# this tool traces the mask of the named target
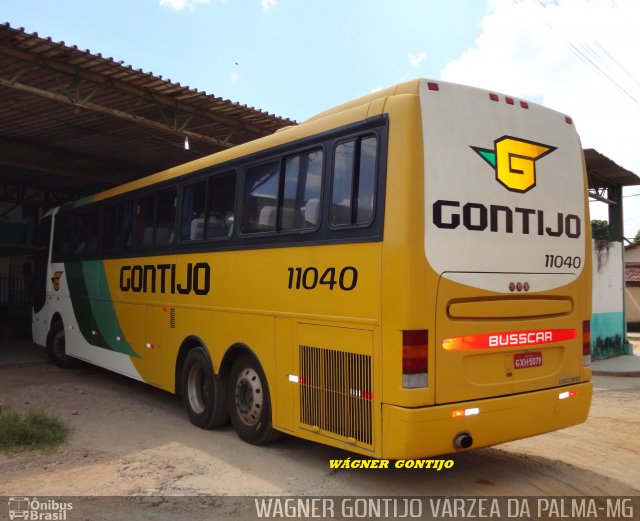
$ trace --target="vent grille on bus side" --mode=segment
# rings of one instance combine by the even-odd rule
[[[175,308],[170,308],[170,328],[175,328],[176,326],[176,317]]]
[[[300,345],[300,421],[315,430],[333,434],[343,438],[350,443],[358,442],[372,446],[372,407],[373,399],[370,356]]]

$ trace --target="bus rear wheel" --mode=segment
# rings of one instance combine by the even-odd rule
[[[265,444],[277,440],[282,434],[272,427],[270,397],[266,378],[262,369],[254,357],[248,354],[243,354],[234,362],[229,377],[227,394],[228,404],[231,421],[239,437],[246,442],[253,444]]]
[[[230,418],[226,407],[224,386],[219,376],[215,375],[210,361],[202,347],[198,346],[190,350],[187,355],[183,367],[181,381],[181,395],[191,423],[201,428],[208,429],[225,425]]]
[[[59,320],[52,323],[51,327],[47,336],[46,343],[46,352],[50,361],[55,365],[61,368],[69,369],[70,368],[77,368],[80,364],[79,360],[69,356],[66,353],[65,331],[63,323]]]

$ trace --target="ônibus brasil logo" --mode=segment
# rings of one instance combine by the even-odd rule
[[[494,150],[471,146],[473,150],[477,153],[490,165],[494,168],[496,175],[496,180],[509,190],[522,193],[526,192],[536,185],[536,173],[535,162],[554,151],[557,147],[542,144],[509,136],[504,136],[494,140]]]

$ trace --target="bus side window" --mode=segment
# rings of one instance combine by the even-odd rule
[[[73,250],[71,250],[71,238],[72,230],[70,230],[70,224],[65,214],[59,212],[55,218],[53,249],[53,257],[58,258]]]
[[[207,182],[207,180],[184,186],[182,194],[182,198],[180,236],[180,241],[199,240],[204,239],[204,222]]]
[[[373,220],[374,214],[374,202],[376,179],[377,147],[377,138],[373,136],[367,136],[341,143],[335,148],[330,222],[331,226],[361,226],[370,224]]]
[[[374,199],[376,183],[377,143],[377,138],[372,136],[364,138],[360,142],[360,155],[359,184],[357,194],[357,210],[354,224],[359,225],[365,225],[373,222],[374,212]]]
[[[135,241],[135,245],[149,246],[153,243],[154,210],[155,195],[151,195],[138,199],[136,210]]]
[[[233,236],[233,231],[235,216],[236,172],[232,171],[211,177],[209,181],[209,207],[207,216],[206,231],[206,235],[207,239],[215,239]]]
[[[176,214],[176,194],[177,190],[174,186],[167,189],[159,191],[157,195],[155,234],[154,244],[159,245],[164,245],[173,243],[174,237],[175,220]]]
[[[118,218],[116,232],[116,247],[121,248],[127,248],[131,247],[132,243],[133,213],[133,201],[129,200],[129,201],[120,202],[118,210]]]
[[[242,228],[242,233],[252,233],[276,230],[276,224],[279,184],[279,160],[246,169],[245,178],[244,205],[243,211]]]
[[[32,289],[33,293],[33,309],[34,313],[39,312],[44,306],[46,302],[47,280],[48,254],[52,220],[52,216],[45,216],[38,224],[35,243],[36,249],[36,258],[35,271]]]
[[[79,219],[74,214],[66,214],[61,220],[60,224],[61,231],[61,235],[63,238],[62,250],[64,254],[74,254],[78,248],[80,243],[80,238]]]
[[[99,215],[97,211],[92,211],[79,216],[75,221],[77,228],[77,237],[79,238],[79,242],[75,248],[74,253],[85,254],[95,253],[98,249],[99,219]]]
[[[123,249],[131,246],[132,212],[132,201],[123,201],[105,208],[103,214],[101,249],[106,250]]]
[[[117,223],[118,205],[111,205],[103,209],[103,220],[101,242],[101,248],[104,250],[113,250],[116,246],[116,232]]]
[[[318,150],[286,158],[284,189],[284,196],[281,207],[281,230],[315,229],[319,224],[319,206],[322,181],[323,157],[322,151]]]

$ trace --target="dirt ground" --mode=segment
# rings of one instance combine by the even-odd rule
[[[585,424],[549,434],[454,456],[455,467],[440,472],[400,469],[378,470],[331,470],[328,460],[349,457],[350,453],[288,437],[270,446],[256,447],[241,442],[230,427],[212,431],[200,430],[189,423],[179,398],[156,389],[94,367],[63,371],[45,362],[0,368],[0,403],[18,410],[37,406],[60,414],[73,428],[69,442],[54,451],[0,455],[0,496],[132,496],[210,495],[214,496],[283,495],[553,495],[640,496],[640,378],[594,377],[595,391],[590,418]]]

